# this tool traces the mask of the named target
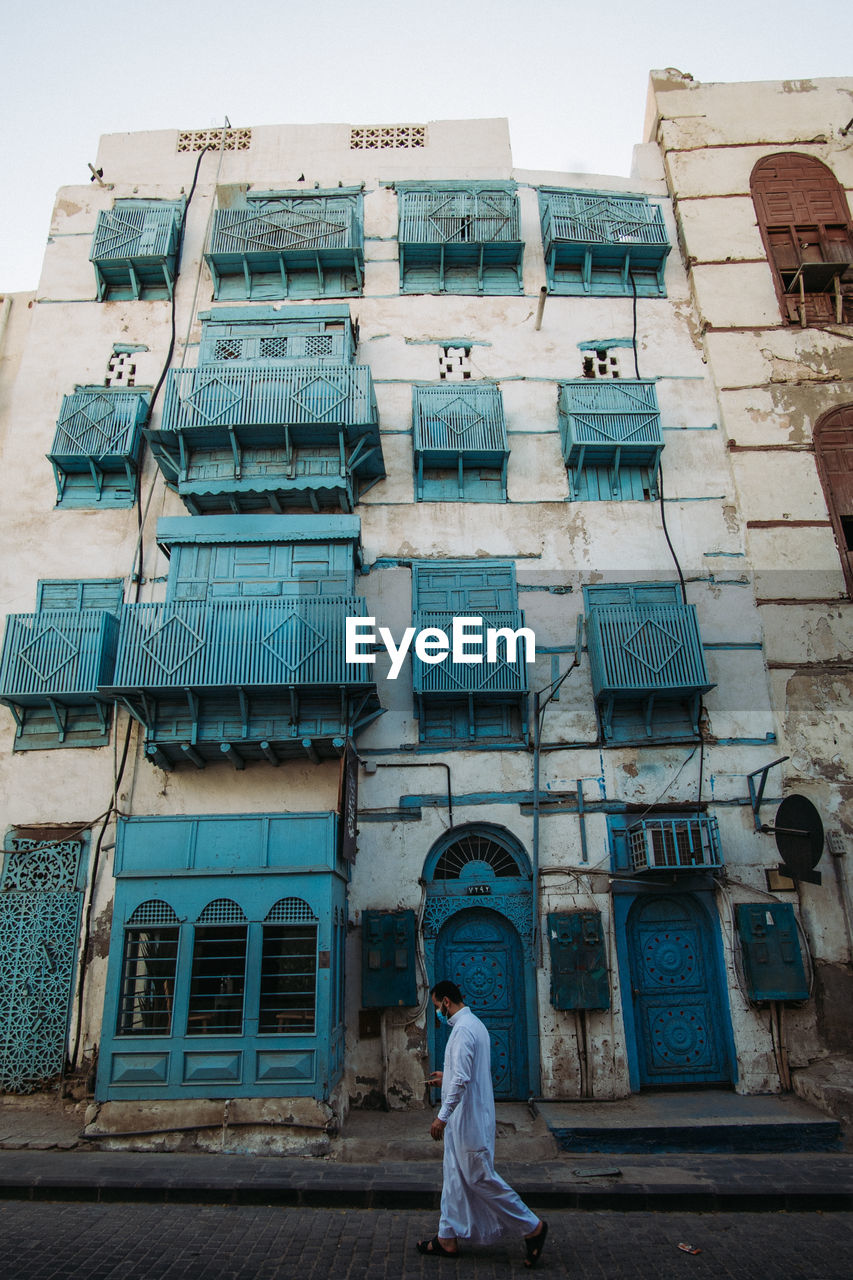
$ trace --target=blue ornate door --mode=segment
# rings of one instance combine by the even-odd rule
[[[14,840],[12,849],[6,852],[0,894],[0,1089],[21,1094],[31,1092],[61,1073],[64,1061],[70,1001],[72,992],[81,901],[76,881],[81,845],[76,840],[41,845],[30,840]]]
[[[436,940],[435,955],[435,980],[446,978],[456,982],[462,991],[466,1003],[488,1028],[491,1037],[492,1073],[495,1097],[499,1099],[524,1098],[528,1092],[526,1005],[521,940],[511,923],[496,912],[485,909],[459,911],[447,921]],[[448,1031],[442,1024],[436,1032],[436,1060],[442,1062]]]
[[[628,915],[627,930],[639,1070],[641,1085],[662,1085],[727,1082],[731,1080],[725,1021],[729,1017],[714,961],[710,922],[698,902],[688,895],[637,898]]]

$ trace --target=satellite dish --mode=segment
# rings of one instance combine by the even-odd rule
[[[793,794],[783,799],[777,811],[773,831],[778,849],[784,865],[780,870],[793,878],[820,884],[821,877],[814,869],[821,857],[824,846],[824,829],[818,810],[807,797],[797,794]]]

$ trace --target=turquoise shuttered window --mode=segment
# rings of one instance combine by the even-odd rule
[[[329,813],[288,815],[278,813],[120,820],[115,857],[116,884],[97,1088],[98,1099],[271,1097],[304,1096],[327,1099],[341,1075],[343,1062],[343,983],[346,886],[337,869],[336,815]]]
[[[651,204],[647,196],[618,193],[544,188],[538,194],[547,277],[550,291],[558,294],[600,296],[631,296],[634,290],[639,297],[665,297],[664,270],[670,247],[660,206]]]
[[[397,185],[399,204],[399,242],[400,288],[402,293],[513,294],[522,292],[523,241],[521,237],[518,204],[514,183],[479,184],[401,183]]]
[[[694,605],[684,604],[676,584],[637,583],[633,584],[604,584],[585,587],[587,640],[594,693],[604,739],[619,741],[647,738],[696,739],[701,696],[714,687],[708,677]]]
[[[333,189],[328,191],[247,193],[242,203],[215,210],[210,246],[205,256],[213,277],[215,297],[253,299],[343,297],[362,293],[364,265],[362,196],[360,190]]]
[[[153,299],[172,297],[177,269],[177,256],[185,201],[161,201],[138,199],[117,199],[112,210],[98,213],[90,255],[95,271],[98,299]]]
[[[153,763],[167,769],[182,761],[199,769],[214,761],[227,761],[240,771],[250,759],[276,763],[287,756],[338,756],[348,738],[380,714],[373,672],[366,665],[345,662],[345,617],[366,615],[365,601],[354,591],[359,521],[352,517],[211,516],[161,520],[157,538],[172,558],[165,602],[126,605],[122,612],[114,677],[104,694],[120,701],[146,728],[146,750]]]
[[[199,366],[171,370],[166,381],[162,423],[146,435],[164,476],[193,514],[227,512],[280,512],[288,510],[352,510],[364,493],[385,476],[376,400],[370,369],[354,363],[355,332],[346,307],[326,308],[294,308],[291,319],[269,309],[259,309],[255,319],[204,320]]]
[[[498,642],[498,662],[485,662],[485,630],[489,628],[517,631],[524,626],[524,614],[518,609],[514,567],[511,562],[465,562],[413,565],[413,624],[417,630],[436,627],[451,636],[454,617],[476,617],[482,620],[484,662],[477,664],[454,663],[451,655],[441,664],[426,664],[413,656],[413,683],[421,741],[514,741],[526,731],[527,670],[523,637],[519,640],[514,661],[510,660],[505,639]]]
[[[138,487],[138,469],[142,438],[141,426],[147,413],[149,399],[146,393],[133,389],[91,386],[79,386],[73,394],[64,396],[51,449],[47,456],[52,465],[57,488],[57,505],[69,507],[127,507],[135,501]]]
[[[560,384],[558,396],[559,421],[563,456],[570,480],[570,496],[577,500],[649,500],[657,497],[657,471],[664,444],[655,383],[621,378],[610,380],[581,379]]]
[[[8,615],[0,665],[0,701],[10,708],[16,722],[15,751],[64,747],[105,745],[109,741],[110,701],[101,695],[101,686],[113,677],[118,631],[118,615],[123,593],[122,580],[51,580],[38,583],[36,613]]]
[[[418,386],[413,389],[413,445],[417,501],[505,501],[507,465],[509,454],[501,390],[492,383]]]

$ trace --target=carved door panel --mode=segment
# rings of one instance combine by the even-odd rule
[[[525,996],[521,942],[515,929],[505,918],[490,910],[460,911],[448,920],[437,939],[435,955],[436,980],[446,978],[456,982],[462,991],[466,1003],[488,1028],[491,1039],[493,1085],[496,1099],[522,1098],[527,1096],[528,1071]],[[442,1025],[437,1031],[436,1046],[437,1059],[442,1060],[449,1030]]]
[[[723,1018],[728,1015],[714,965],[710,925],[698,903],[686,895],[680,896],[639,898],[630,911],[627,924],[637,1046],[641,1085],[655,1085],[725,1082],[731,1080]]]

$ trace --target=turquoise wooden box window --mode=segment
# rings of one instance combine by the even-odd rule
[[[10,709],[16,721],[15,751],[60,747],[99,746],[109,742],[110,702],[101,692],[101,686],[112,679],[118,634],[118,615],[124,590],[121,580],[63,580],[39,582],[35,613],[8,615],[0,663],[0,701]]]
[[[353,591],[360,522],[355,517],[213,516],[160,520],[157,541],[172,559],[165,602],[126,605],[122,611],[114,679],[103,694],[119,700],[145,728],[147,756],[165,770],[182,761],[201,769],[213,761],[227,761],[239,770],[249,761],[277,762],[292,755],[315,760],[340,754],[347,740],[380,714],[372,667],[345,662],[345,617],[365,615],[365,601]]]
[[[364,265],[362,196],[360,188],[335,188],[327,190],[268,192],[247,191],[238,203],[215,209],[209,251],[204,255],[213,276],[215,298],[261,299],[348,296],[362,293]]]
[[[487,628],[519,630],[524,624],[524,615],[518,608],[514,565],[510,562],[443,562],[439,564],[421,563],[413,565],[413,624],[417,630],[436,627],[451,636],[454,617],[474,617],[482,620],[482,664],[455,663],[450,655],[442,663],[428,664],[413,656],[413,687],[421,741],[514,741],[525,733],[528,684],[525,641],[520,637],[514,660],[509,658],[505,639],[498,642],[496,663],[485,662],[485,633]]]
[[[649,498],[657,496],[657,471],[664,443],[655,386],[654,382],[623,379],[605,380],[581,379],[559,384],[558,409],[562,449],[570,484],[570,496],[574,499],[620,500],[636,496]]]
[[[400,291],[406,293],[511,294],[522,292],[523,245],[515,184],[497,183],[398,183]]]
[[[99,212],[90,253],[96,278],[98,300],[123,299],[152,299],[172,297],[178,266],[177,257],[186,200],[166,201],[128,198],[116,200],[112,210]]]
[[[603,296],[631,296],[634,290],[639,297],[665,296],[664,269],[670,246],[660,206],[651,204],[647,196],[621,193],[544,188],[539,191],[540,217],[549,290],[557,294]]]
[[[328,1099],[342,1072],[344,1045],[344,959],[346,928],[346,870],[337,855],[337,815],[330,813],[120,819],[115,862],[116,887],[96,1095],[99,1100],[300,1096]]]
[[[683,603],[676,584],[637,583],[633,584],[603,584],[585,587],[587,641],[594,694],[605,741],[638,738],[697,738],[700,697],[714,687],[708,677],[694,605]]]
[[[147,413],[149,396],[142,390],[96,386],[76,386],[73,394],[64,396],[51,449],[47,456],[53,468],[57,489],[57,505],[76,506],[122,507],[132,505],[137,495],[139,457],[142,441],[141,425]]]
[[[369,367],[351,362],[356,338],[346,307],[332,311],[312,308],[281,312],[266,309],[249,319],[205,319],[198,367],[171,370],[167,378],[161,425],[145,433],[167,482],[177,491],[191,513],[352,510],[365,492],[385,476],[375,392]]]
[[[417,386],[413,390],[413,442],[416,496],[418,501],[505,501],[507,465],[509,454],[501,390],[492,383]]]

